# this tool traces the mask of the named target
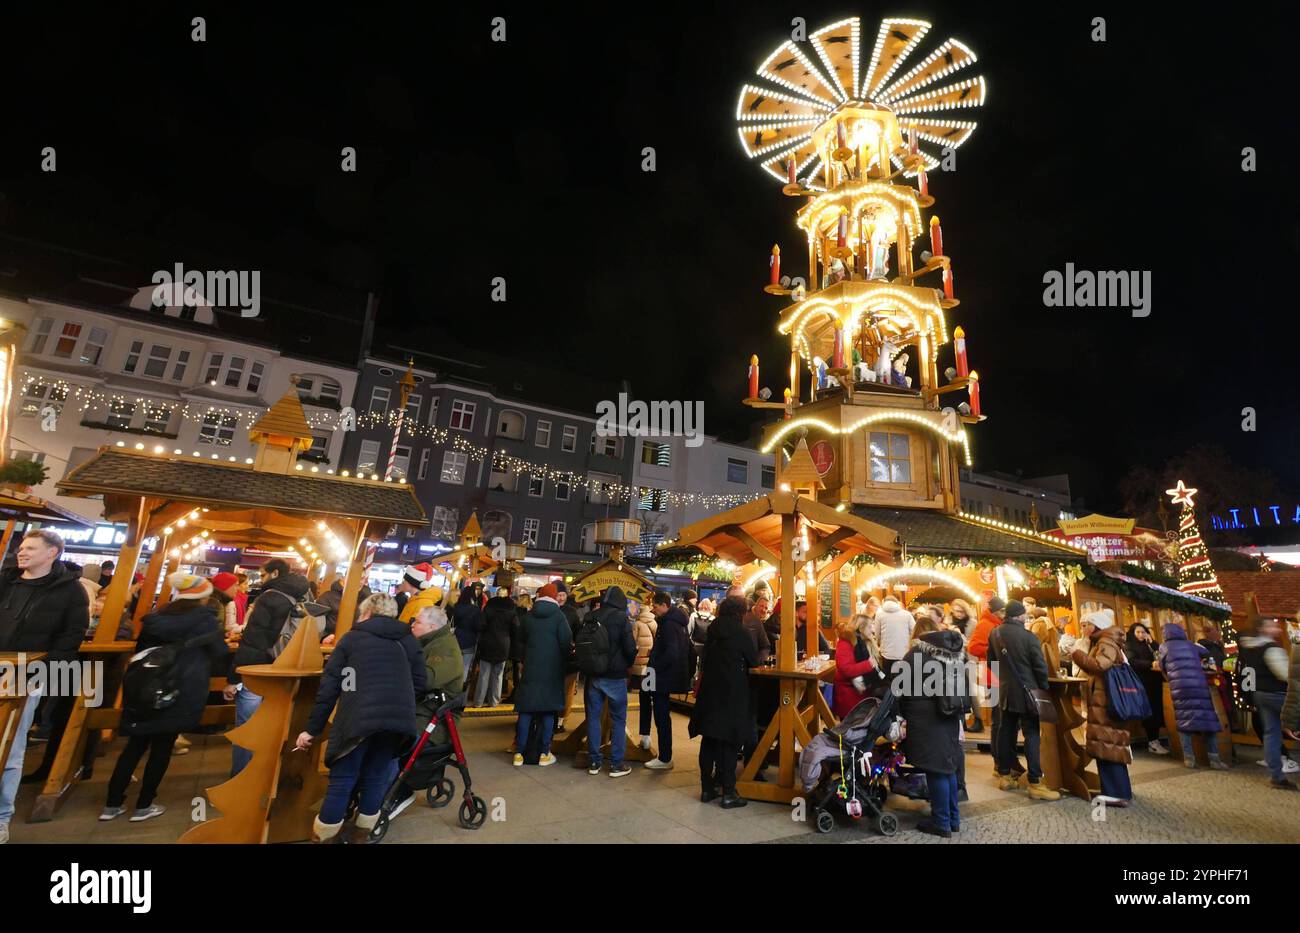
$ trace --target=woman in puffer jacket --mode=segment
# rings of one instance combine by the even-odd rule
[[[1163,626],[1164,640],[1160,646],[1158,667],[1169,683],[1177,730],[1180,736],[1185,767],[1194,769],[1196,765],[1193,736],[1200,733],[1205,743],[1211,768],[1218,770],[1228,770],[1228,765],[1221,759],[1217,744],[1217,734],[1222,727],[1201,662],[1209,654],[1204,647],[1189,640],[1182,626],[1172,621]]]
[[[642,605],[633,620],[633,627],[636,646],[636,658],[629,672],[639,693],[639,743],[643,749],[649,749],[651,744],[651,730],[653,706],[650,692],[640,689],[642,678],[646,675],[648,659],[653,646],[658,625],[657,620],[649,606]]]
[[[1087,750],[1097,763],[1101,787],[1100,799],[1110,806],[1127,807],[1133,795],[1127,767],[1131,761],[1130,732],[1109,720],[1106,673],[1112,666],[1123,662],[1124,631],[1116,625],[1112,609],[1101,609],[1084,617],[1081,623],[1081,635],[1071,659],[1088,678],[1086,741]]]

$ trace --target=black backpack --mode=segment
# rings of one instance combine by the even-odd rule
[[[973,711],[973,704],[969,688],[969,682],[965,665],[960,663],[950,663],[944,662],[943,669],[945,689],[938,702],[940,714],[947,717],[957,715],[964,717]]]
[[[701,646],[705,643],[708,629],[714,620],[696,614],[695,622],[691,631],[691,641],[697,646]]]
[[[204,633],[181,642],[166,644],[147,649],[132,656],[123,675],[122,687],[124,708],[140,713],[163,710],[175,704],[181,689],[179,661],[185,651],[213,641],[213,633]]]
[[[587,617],[580,623],[575,641],[575,652],[577,667],[580,672],[589,677],[602,677],[610,666],[610,642],[608,630],[599,619],[596,613],[589,613]]]

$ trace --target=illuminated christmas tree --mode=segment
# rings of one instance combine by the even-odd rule
[[[1182,505],[1178,528],[1179,540],[1179,564],[1178,571],[1179,589],[1184,592],[1218,602],[1225,602],[1225,596],[1219,585],[1195,517],[1193,498],[1198,489],[1186,487],[1182,480],[1178,480],[1176,487],[1165,491],[1172,497],[1173,503]],[[1225,636],[1229,634],[1225,629]]]

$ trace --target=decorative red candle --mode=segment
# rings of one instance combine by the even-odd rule
[[[931,251],[934,256],[943,256],[943,238],[939,219],[937,215],[933,215],[930,220],[930,228]]]
[[[846,139],[844,122],[842,120],[837,122],[837,142],[838,148],[842,149],[846,148]]]
[[[832,358],[832,368],[841,369],[845,368],[844,350],[843,331],[841,326],[836,326],[834,333],[834,338]]]
[[[847,239],[848,227],[848,216],[847,212],[842,212],[839,217],[838,231],[837,236],[837,246],[840,248],[845,248]]]
[[[770,283],[773,285],[779,285],[780,275],[780,254],[779,245],[773,245],[770,261]]]
[[[796,179],[797,169],[796,162],[793,156],[788,161],[787,165],[788,179],[789,184],[793,185],[797,183],[797,177]]]
[[[756,354],[751,356],[750,364],[748,372],[748,397],[751,399],[757,399],[759,391],[759,359]]]
[[[976,371],[969,372],[969,381],[967,385],[970,405],[972,415],[977,417],[981,414],[980,405],[979,377]]]
[[[956,369],[959,377],[964,377],[969,375],[966,340],[965,339],[965,333],[962,327],[958,326],[953,332],[955,353],[956,357]]]
[[[953,289],[953,273],[950,265],[943,269],[943,285],[945,298],[950,300],[954,298]]]
[[[918,154],[919,144],[917,128],[914,125],[909,128],[909,152],[914,155]]]
[[[919,192],[922,197],[928,196],[928,177],[923,167],[918,171],[919,185]]]

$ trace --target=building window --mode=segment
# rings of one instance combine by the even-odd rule
[[[375,475],[378,460],[380,443],[376,440],[363,440],[360,446],[356,468],[357,476]]]
[[[144,429],[150,433],[164,434],[168,433],[171,417],[171,411],[161,406],[152,406],[146,403],[144,407],[145,418],[144,423]]]
[[[578,430],[576,426],[569,425],[565,425],[562,430],[562,440],[561,449],[565,452],[574,452],[576,449]]]
[[[328,460],[328,449],[330,438],[328,435],[323,435],[313,434],[311,446],[304,455],[305,458],[323,462]]]
[[[587,500],[594,504],[617,504],[618,494],[617,496],[618,477],[600,473],[588,473],[588,489]]]
[[[211,445],[228,446],[232,443],[235,428],[238,423],[236,417],[223,415],[216,413],[209,413],[203,420],[198,439],[198,443]]]
[[[382,387],[375,387],[372,391],[369,409],[370,413],[376,413],[383,414],[387,413],[391,392],[388,388]]]
[[[566,532],[566,523],[563,521],[553,521],[551,526],[550,539],[550,550],[557,551],[564,551]]]
[[[449,426],[453,429],[467,432],[472,431],[476,407],[476,403],[457,399],[453,401],[451,409]]]
[[[641,460],[643,464],[667,467],[671,465],[671,445],[667,443],[662,443],[647,441],[642,442]]]
[[[325,401],[335,404],[339,401],[341,394],[340,384],[334,380],[322,376],[309,374],[295,374],[297,380],[295,384],[300,400],[309,402],[316,401]],[[259,376],[261,371],[255,370]]]
[[[440,397],[436,396],[431,399],[431,404],[429,412],[429,425],[436,425],[437,418],[440,404]]]
[[[137,340],[131,342],[126,360],[123,367],[123,371],[128,374],[134,374],[138,365],[141,353],[143,352],[143,345],[142,341]]]
[[[107,342],[107,331],[98,327],[92,327],[89,332],[80,357],[80,362],[84,364],[98,365]]]
[[[404,479],[408,476],[411,454],[411,448],[408,446],[396,446],[396,454],[393,460],[393,478],[398,479]]]
[[[531,497],[542,497],[544,493],[545,476],[531,475],[529,479],[528,495]]]
[[[82,328],[81,324],[67,322],[63,326],[52,352],[53,356],[60,358],[70,358],[77,344]]]
[[[748,461],[741,459],[727,458],[726,476],[727,482],[742,484],[748,483]]]
[[[165,378],[168,364],[170,362],[171,348],[166,346],[154,345],[150,347],[148,358],[145,363],[143,374],[152,378]]]
[[[570,483],[567,481],[556,481],[554,485],[555,487],[555,498],[559,501],[568,501],[570,497]]]
[[[431,452],[431,448],[424,448],[421,452],[417,475],[418,480],[424,480],[427,476],[428,466]]]
[[[30,461],[39,464],[44,463],[46,455],[45,452],[38,452],[30,450],[13,450],[11,453],[11,460],[18,461]]]
[[[418,423],[422,400],[421,394],[412,393],[408,397],[405,413],[404,420],[413,424]]]
[[[39,415],[41,409],[48,405],[52,406],[57,412],[61,412],[63,403],[67,397],[67,388],[32,382],[27,385],[23,393],[21,416],[28,417],[35,417]]]
[[[224,358],[223,354],[216,353],[210,355],[208,367],[204,382],[215,386],[219,376]]]
[[[111,428],[128,428],[134,416],[135,403],[118,400],[111,403],[108,415],[105,423]]]
[[[637,507],[639,511],[652,511],[663,512],[667,509],[666,490],[652,487],[643,488]]]
[[[458,529],[458,509],[441,506],[435,506],[431,526],[431,532],[436,537],[450,538],[456,536]]]
[[[444,453],[440,476],[442,482],[459,485],[464,483],[468,459],[467,453],[447,449]]]
[[[37,320],[30,342],[30,352],[37,355],[43,354],[53,326],[53,318],[44,317]]]
[[[594,542],[594,522],[583,526],[580,533],[579,550],[582,553],[594,553],[596,549]]]
[[[243,377],[243,372],[247,361],[241,357],[232,357],[226,372],[224,384],[227,387],[239,388]]]
[[[537,547],[540,528],[540,520],[535,518],[526,518],[523,524],[522,543],[528,546]]]
[[[180,350],[177,356],[177,360],[173,368],[171,379],[179,383],[184,378],[190,356],[190,350]]]
[[[871,482],[884,483],[909,484],[911,480],[911,465],[908,435],[882,432],[870,432],[869,439]]]
[[[249,378],[247,384],[247,392],[258,392],[264,373],[264,365],[259,362],[254,362],[251,367]]]
[[[761,487],[767,489],[773,489],[775,484],[775,469],[774,465],[763,464],[761,467]]]
[[[552,422],[548,421],[538,420],[535,432],[535,445],[544,448],[549,448],[551,438]]]
[[[616,436],[602,436],[593,431],[590,446],[591,453],[617,458],[619,438]]]

